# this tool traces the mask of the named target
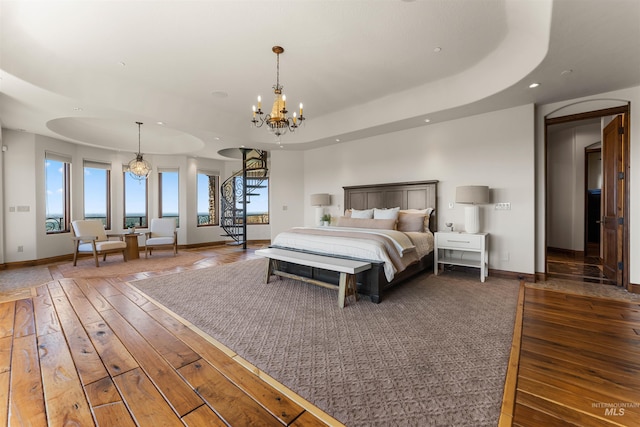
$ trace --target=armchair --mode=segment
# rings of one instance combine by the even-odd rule
[[[126,244],[122,234],[113,234],[107,235],[104,229],[102,222],[97,220],[76,220],[72,222],[72,228],[74,236],[72,238],[75,248],[74,252],[73,265],[76,266],[78,254],[83,253],[92,253],[95,260],[96,267],[99,267],[98,254],[103,255],[104,262],[108,253],[122,252],[123,259],[126,263]],[[110,240],[109,237],[119,237],[119,240]]]
[[[177,255],[177,239],[176,222],[175,218],[153,218],[151,221],[149,231],[145,233],[146,237],[145,242],[145,258],[152,254],[152,249],[167,248],[172,248],[174,252],[174,256]]]

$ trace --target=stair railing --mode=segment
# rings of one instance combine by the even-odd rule
[[[233,239],[232,244],[241,245],[246,249],[247,223],[247,206],[250,202],[251,196],[256,194],[257,190],[264,187],[264,182],[267,177],[267,151],[251,149],[241,149],[243,157],[243,168],[235,173],[221,184],[221,213],[220,224],[226,235]]]

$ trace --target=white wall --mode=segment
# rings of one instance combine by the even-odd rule
[[[314,225],[315,209],[308,204],[309,195],[315,193],[328,193],[332,195],[332,205],[329,209],[333,215],[339,215],[343,209],[343,186],[438,179],[438,229],[443,230],[445,222],[452,221],[456,230],[462,230],[464,222],[464,206],[454,204],[452,209],[447,208],[455,199],[455,187],[461,185],[489,185],[492,204],[481,207],[482,229],[490,233],[490,268],[529,274],[534,274],[534,105],[519,107],[421,127],[312,150],[304,152],[304,225]],[[495,211],[494,204],[500,202],[511,202],[511,211]]]
[[[0,264],[4,263],[5,259],[4,252],[5,252],[4,245],[5,240],[4,235],[5,210],[4,205],[4,197],[2,196],[4,193],[4,170],[5,156],[4,152],[5,148],[3,141],[2,131],[0,133],[0,147],[2,147],[2,150],[0,150]],[[2,121],[0,118],[0,128],[2,125]]]
[[[547,199],[547,215],[548,221],[547,246],[578,251],[584,251],[585,211],[585,148],[601,140],[601,127],[600,123],[577,126],[548,134],[547,149],[547,188],[549,192]]]
[[[270,180],[269,208],[270,212],[271,234],[269,238],[294,226],[300,226],[304,225],[305,206],[309,200],[305,198],[305,190],[304,186],[305,178],[304,169],[305,157],[303,151],[289,151],[276,149],[270,152],[271,159],[269,172]]]
[[[82,218],[84,214],[83,163],[84,159],[112,163],[111,200],[112,232],[121,232],[123,221],[123,184],[122,165],[127,164],[135,154],[106,150],[75,144],[44,136],[2,129],[2,143],[7,146],[7,151],[2,153],[4,186],[2,199],[5,206],[3,232],[4,263],[43,259],[72,253],[73,248],[69,233],[47,234],[45,228],[45,189],[44,162],[45,150],[67,156],[72,159],[71,176],[71,219]],[[228,241],[220,227],[196,227],[197,210],[195,186],[197,170],[220,171],[222,181],[240,166],[240,162],[189,158],[182,156],[160,156],[144,155],[154,168],[148,180],[148,217],[153,218],[159,216],[158,195],[158,168],[177,169],[179,173],[179,194],[180,226],[178,230],[178,241],[179,245]],[[270,225],[255,225],[248,228],[249,239],[270,239]]]
[[[630,122],[631,126],[630,135],[630,170],[628,176],[631,193],[628,221],[630,232],[630,248],[629,252],[630,266],[630,283],[635,284],[640,284],[640,265],[637,261],[640,255],[640,197],[637,197],[637,189],[640,185],[640,110],[633,107],[640,104],[640,86],[611,92],[539,106],[536,110],[536,200],[536,271],[541,272],[545,271],[545,213],[546,205],[544,157],[544,118],[551,114],[558,116],[573,114],[605,108],[620,102],[631,102]]]
[[[34,189],[36,185],[36,180],[34,163],[35,151],[35,136],[26,132],[8,131],[3,131],[3,144],[7,146],[7,150],[4,154],[4,163],[2,172],[4,176],[4,197],[5,215],[4,230],[5,262],[33,260],[37,258],[36,230],[35,226],[36,210],[36,195]],[[17,251],[20,245],[24,251]],[[20,212],[17,207],[24,207]],[[28,212],[23,211],[28,208]]]

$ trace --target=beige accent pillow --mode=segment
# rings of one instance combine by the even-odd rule
[[[429,222],[432,211],[433,213],[433,208],[428,208],[424,209],[407,209],[399,211],[398,224],[398,230],[403,231],[414,231],[425,232],[429,230],[430,223]],[[400,225],[401,221],[400,214],[407,215],[423,215],[423,228],[419,230],[413,229],[417,227],[415,227],[414,221],[418,221],[414,218],[407,218],[406,221],[410,221],[410,223]],[[402,228],[411,228],[411,230],[399,230]]]
[[[425,214],[417,213],[411,213],[399,212],[398,220],[397,225],[397,230],[404,232],[425,232],[425,219],[428,228],[428,218]]]
[[[339,217],[336,225],[339,227],[368,228],[371,229],[384,229],[391,230],[395,229],[396,220],[392,219],[372,219],[347,217]]]

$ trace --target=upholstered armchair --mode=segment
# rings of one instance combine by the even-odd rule
[[[149,231],[145,233],[146,237],[145,242],[145,258],[152,254],[153,249],[169,248],[173,249],[174,255],[177,255],[177,239],[176,222],[175,218],[153,218],[150,224]]]
[[[122,234],[113,234],[107,235],[102,222],[98,220],[76,220],[72,222],[72,229],[75,236],[72,237],[75,248],[74,252],[73,265],[76,266],[78,254],[83,253],[92,253],[95,260],[96,267],[99,267],[98,255],[103,255],[104,262],[108,253],[114,253],[121,252],[126,263],[126,244]],[[118,238],[118,240],[112,240],[112,238]]]

